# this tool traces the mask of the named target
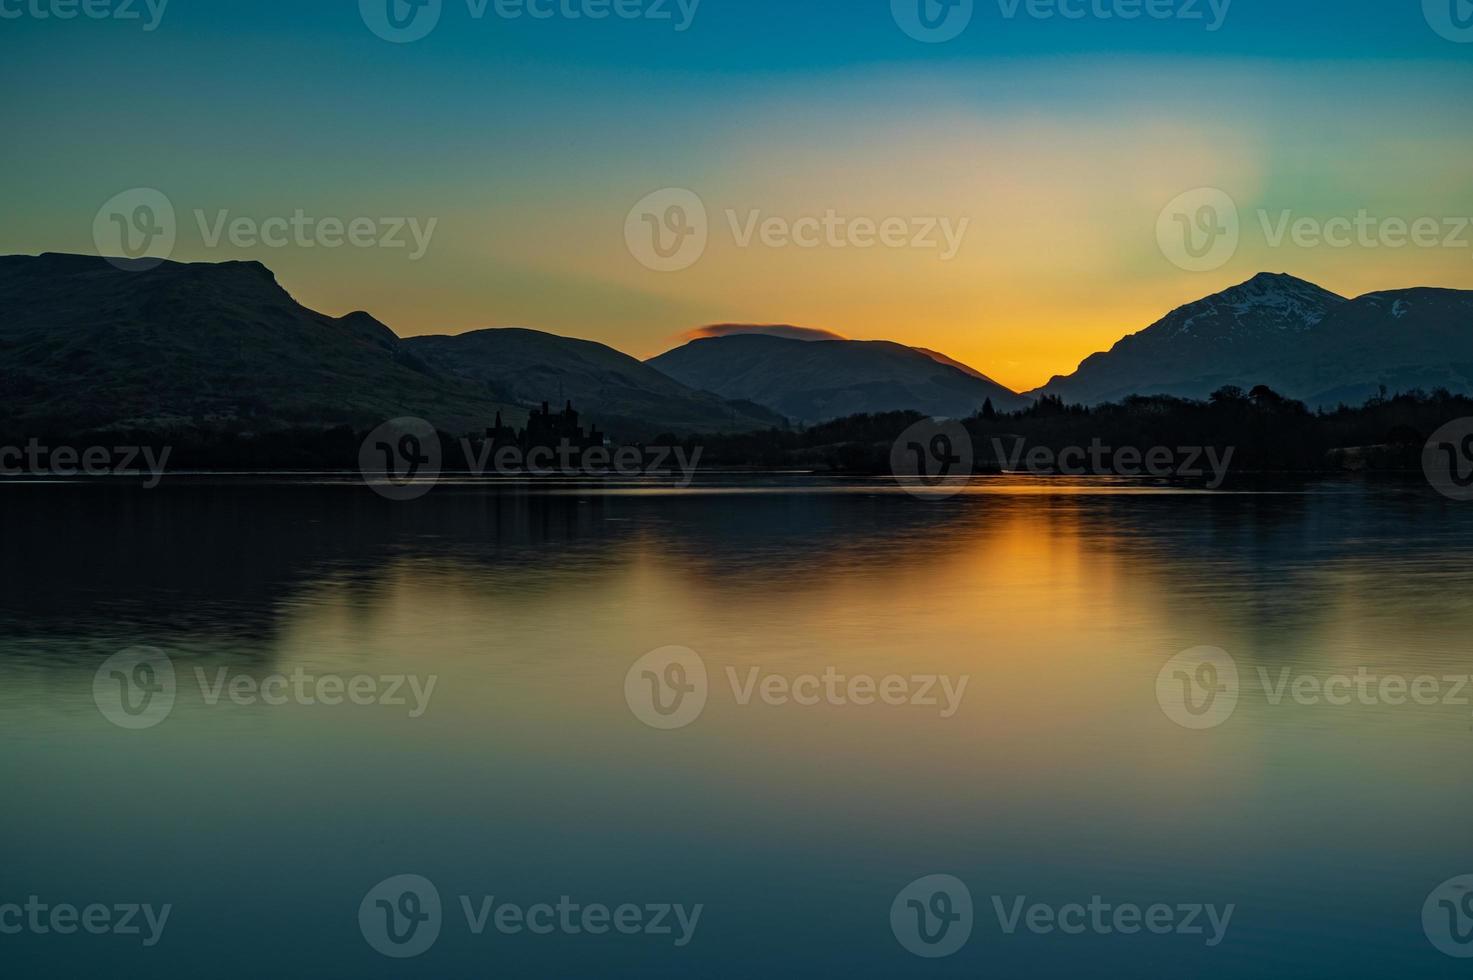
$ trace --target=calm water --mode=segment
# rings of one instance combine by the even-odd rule
[[[0,934],[5,976],[428,977],[819,976],[1458,977],[1470,969],[1429,942],[1422,906],[1444,881],[1473,871],[1473,706],[1446,678],[1473,672],[1473,512],[1421,488],[1312,484],[1244,494],[1147,493],[1129,485],[997,478],[947,502],[922,502],[883,484],[834,485],[778,478],[685,489],[442,485],[422,500],[395,504],[347,482],[171,480],[155,491],[94,485],[0,486],[5,561],[0,569],[1,902],[171,906],[156,946],[141,935]],[[141,644],[165,653],[177,679],[173,708],[152,727],[127,729],[109,720],[107,658]],[[930,677],[965,686],[956,705],[861,703],[820,695],[817,704],[767,703],[760,691],[828,671],[845,678]],[[899,937],[917,916],[901,890],[933,873],[955,876],[971,895],[971,939],[948,958],[916,958]],[[419,716],[405,681],[406,704],[210,699],[218,678],[245,689],[279,675],[383,685],[396,674],[435,684]],[[404,873],[432,881],[442,905],[437,940],[412,960],[381,956],[369,935],[390,921],[370,890]],[[637,906],[638,933],[534,932],[469,928],[461,897],[472,906]],[[1168,908],[1169,932],[1004,930],[996,908],[1092,902]],[[640,657],[671,645],[690,649],[707,673],[704,709],[684,728],[652,728],[642,685],[696,679],[658,664],[625,680]],[[1260,677],[1312,683],[1364,668],[1375,678],[1437,678],[1432,704],[1265,695]],[[1224,650],[1240,674],[1236,696],[1203,688],[1189,705],[1158,693],[1157,678],[1172,656],[1203,645]],[[1201,912],[1196,935],[1178,906],[1234,907],[1219,936]],[[957,914],[965,897],[921,885],[922,911]],[[662,904],[702,908],[685,945],[674,913],[648,932]],[[1432,918],[1472,930],[1457,889]],[[388,912],[429,915],[391,883]],[[1209,676],[1191,663],[1162,689]],[[760,687],[741,703],[753,667]]]

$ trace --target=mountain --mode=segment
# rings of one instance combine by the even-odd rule
[[[96,429],[227,428],[255,431],[292,426],[374,425],[397,416],[418,415],[446,428],[466,430],[488,424],[498,409],[522,419],[526,413],[486,394],[483,389],[439,376],[405,350],[390,329],[362,312],[335,318],[303,308],[278,285],[272,273],[257,262],[165,263],[150,269],[128,269],[98,257],[47,254],[0,257],[0,409],[12,429],[31,432]]]
[[[992,383],[996,383],[989,377],[977,370],[940,352],[921,347],[913,347],[913,349],[937,362],[957,369],[975,378]]]
[[[1120,340],[1109,352],[1092,355],[1071,376],[1057,377],[1031,395],[1056,395],[1070,403],[1095,404],[1137,394],[1204,398],[1225,384],[1248,388],[1262,384],[1314,406],[1362,402],[1382,385],[1393,391],[1443,386],[1455,391],[1473,391],[1473,293],[1434,289],[1373,293],[1351,301],[1293,276],[1265,273],[1225,291],[1181,307],[1147,329]]]
[[[788,418],[813,423],[855,414],[907,409],[953,418],[973,414],[989,399],[1000,412],[1025,407],[1031,401],[943,354],[886,342],[803,340],[746,331],[698,339],[644,363],[599,344],[516,328],[404,340],[365,312],[333,317],[302,307],[259,262],[163,263],[152,269],[88,255],[0,256],[0,419],[11,434],[43,434],[108,429],[191,429],[259,432],[288,427],[371,426],[398,416],[420,416],[455,434],[483,428],[500,412],[507,425],[524,425],[527,405],[567,397],[595,425],[619,437],[768,429]],[[1373,293],[1349,300],[1291,276],[1266,274],[1177,310],[1038,390],[1073,402],[1096,403],[1138,393],[1204,398],[1222,385],[1265,385],[1315,406],[1362,402],[1376,391],[1443,388],[1473,395],[1473,292],[1426,288]]]
[[[634,358],[601,344],[524,329],[509,328],[481,330],[456,336],[430,336],[406,338],[404,346],[434,368],[479,383],[524,403],[568,399],[605,432],[626,438],[649,438],[663,433],[734,432],[751,431],[784,425],[783,418],[754,404],[725,401],[714,394],[689,388]]]
[[[1121,339],[1107,352],[1089,356],[1072,375],[1056,377],[1032,394],[1060,396],[1067,403],[1091,404],[1119,400],[1131,394],[1163,394],[1200,398],[1229,383],[1247,387],[1268,382],[1273,366],[1292,356],[1327,316],[1347,299],[1288,275],[1261,274],[1244,283],[1180,308],[1146,329]]]
[[[915,409],[935,416],[966,417],[978,411],[989,398],[999,411],[1025,407],[1029,400],[996,383],[907,346],[883,341],[802,341],[760,334],[738,334],[694,340],[646,363],[682,383],[735,399],[747,399],[803,423],[816,423],[853,414]]]
[[[1455,393],[1473,394],[1473,292],[1429,287],[1371,293],[1341,305],[1319,325],[1310,345],[1281,367],[1283,391],[1314,405],[1361,404],[1384,385],[1390,392],[1444,388]]]

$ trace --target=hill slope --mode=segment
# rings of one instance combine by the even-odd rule
[[[1443,387],[1455,392],[1473,392],[1473,293],[1434,288],[1375,293],[1349,300],[1288,275],[1260,274],[1247,282],[1178,309],[1144,331],[1124,338],[1108,352],[1090,356],[1073,375],[1055,378],[1034,394],[1058,395],[1068,402],[1095,404],[1137,394],[1167,394],[1202,399],[1224,384],[1250,388],[1261,383],[1315,407],[1344,401],[1358,405],[1384,385],[1391,391]]]
[[[336,319],[301,307],[279,286],[270,270],[255,262],[181,264],[170,261],[146,271],[124,270],[97,256],[45,255],[0,257],[0,405],[10,429],[34,432],[119,428],[219,427],[252,432],[288,426],[372,425],[403,415],[421,416],[450,431],[466,431],[487,425],[499,409],[519,423],[526,413],[488,395],[484,389],[438,374],[406,350],[390,329],[362,312]]]
[[[1004,387],[911,347],[883,341],[803,341],[758,334],[740,334],[696,340],[650,360],[649,365],[689,386],[716,392],[723,397],[749,400],[800,422],[814,423],[860,413],[915,410],[938,416],[965,417],[977,412],[989,398],[998,411],[1024,407],[1028,400]]]
[[[1092,404],[1118,400],[1131,394],[1165,394],[1199,398],[1224,385],[1275,384],[1275,367],[1299,350],[1316,327],[1347,300],[1307,282],[1285,275],[1262,274],[1242,284],[1177,309],[1153,325],[1116,343],[1108,352],[1091,355],[1072,375],[1056,377],[1033,394],[1061,396],[1068,403]]]
[[[1441,387],[1455,393],[1473,394],[1473,291],[1430,288],[1369,293],[1339,307],[1321,323],[1310,343],[1281,367],[1283,390],[1313,405],[1361,404],[1383,385],[1392,393],[1420,388],[1428,391]]]
[[[668,431],[683,433],[752,431],[783,425],[783,418],[756,405],[728,402],[710,393],[685,386],[632,357],[601,344],[526,329],[508,328],[482,330],[456,336],[407,337],[405,347],[432,367],[482,384],[515,400],[530,404],[570,398],[581,413],[608,434],[629,438],[648,438]]]

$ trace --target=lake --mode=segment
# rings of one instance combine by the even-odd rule
[[[1467,821],[1473,799],[1473,511],[1418,485],[1303,482],[1212,494],[1108,479],[980,478],[950,500],[920,500],[889,482],[707,476],[693,486],[446,480],[418,501],[388,501],[349,479],[171,477],[158,488],[86,483],[0,485],[6,560],[0,571],[0,786],[0,953],[7,976],[400,977],[1441,977],[1466,976],[1473,938],[1473,844]]]

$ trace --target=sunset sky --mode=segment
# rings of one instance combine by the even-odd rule
[[[176,260],[259,259],[301,303],[334,314],[365,308],[404,336],[516,325],[598,340],[647,358],[706,323],[783,323],[939,349],[1020,390],[1035,387],[1178,305],[1268,270],[1293,273],[1345,294],[1426,284],[1473,289],[1473,229],[1458,226],[1473,214],[1473,46],[1435,28],[1437,0],[1234,0],[1216,30],[1209,0],[1194,3],[1204,19],[1034,18],[1005,0],[979,0],[967,29],[948,43],[922,43],[901,30],[887,0],[702,0],[684,32],[680,5],[668,0],[672,20],[511,19],[446,0],[436,29],[413,43],[390,43],[371,32],[354,0],[171,0],[154,30],[123,20],[0,18],[0,78],[8,92],[0,157],[7,187],[0,253],[95,252],[93,220],[104,201],[133,187],[157,188],[177,209]],[[300,208],[313,217],[437,220],[425,256],[411,261],[408,249],[211,244],[197,217],[290,217]],[[952,259],[940,248],[741,245],[742,224],[823,216],[966,227]],[[651,271],[626,246],[625,220],[642,197],[668,187],[692,191],[707,208],[708,247],[688,269]],[[1181,269],[1158,245],[1158,220],[1172,199],[1202,186],[1226,191],[1242,215],[1241,246],[1209,272]],[[1437,219],[1440,244],[1366,247],[1270,241],[1281,220],[1355,218],[1362,210],[1375,219]],[[10,12],[46,0],[0,0]]]

